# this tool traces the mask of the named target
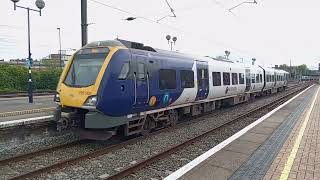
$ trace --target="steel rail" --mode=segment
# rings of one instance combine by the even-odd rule
[[[290,97],[295,94],[306,88],[307,87],[302,88],[287,94],[265,105],[255,108],[228,121],[204,133],[177,145],[155,155],[149,158],[129,167],[119,172],[104,179],[113,180],[117,180],[125,177],[151,164],[166,157],[195,142],[217,131],[218,130],[223,128],[235,122],[237,122],[241,119],[243,119],[247,118],[252,115],[257,113],[262,110],[265,111],[266,109],[270,110],[286,101],[288,97]]]
[[[87,141],[79,140],[81,141],[76,141],[69,143],[56,146],[47,148],[32,152],[24,154],[10,158],[0,160],[0,166],[4,166],[8,164],[9,163],[13,163],[21,161],[28,159],[45,154],[50,153],[51,153],[57,150],[69,148],[82,143],[84,143]]]
[[[88,159],[97,157],[122,148],[129,145],[136,143],[145,139],[167,131],[171,131],[180,126],[175,126],[169,128],[161,129],[150,134],[146,136],[141,136],[110,146],[85,154],[85,155],[73,158],[63,161],[57,163],[43,168],[32,171],[14,177],[11,179],[24,179],[34,177],[41,174],[50,172],[52,170],[60,169],[65,167],[71,164],[74,164]],[[163,155],[164,152],[154,156],[147,160],[139,163],[124,170],[110,177],[112,179],[115,177],[124,177],[133,172],[132,170],[140,169],[153,162]],[[233,119],[234,122],[236,119],[240,119],[246,117],[247,115],[257,111],[257,109],[262,109],[266,107],[266,104],[261,107],[255,108],[248,113],[243,114]],[[303,87],[299,89],[281,97],[270,103],[274,103],[281,98],[284,98],[299,91],[306,88],[307,86]],[[182,123],[181,122],[182,126],[192,124],[192,122],[188,121],[184,122],[186,123]],[[193,142],[186,142],[179,145],[182,147]],[[232,122],[228,122],[213,129],[221,128],[221,127]],[[168,152],[172,152],[177,151],[169,149]],[[206,114],[202,117],[209,116],[211,114]],[[296,87],[302,87],[300,85]],[[210,134],[208,132],[204,134]],[[199,139],[198,137],[195,138]],[[178,148],[180,147],[175,147]]]

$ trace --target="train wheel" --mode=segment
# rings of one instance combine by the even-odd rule
[[[179,116],[178,111],[174,110],[170,110],[169,113],[169,123],[171,126],[175,126],[177,123],[179,119]]]
[[[69,122],[68,124],[69,119],[65,117],[60,118],[57,122],[57,129],[59,132],[65,130],[69,127]]]
[[[143,135],[147,135],[156,127],[156,123],[155,122],[152,118],[148,117],[147,117],[141,131],[142,136]]]

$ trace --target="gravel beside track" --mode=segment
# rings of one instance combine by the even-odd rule
[[[31,154],[31,157],[22,158],[17,160],[12,161],[11,162],[9,158],[8,161],[0,162],[0,170],[1,178],[8,179],[16,177],[21,175],[44,167],[53,165],[62,161],[69,160],[67,159],[79,157],[91,152],[119,142],[117,140],[113,141],[110,141],[103,142],[87,141],[75,141],[65,144],[66,146],[62,145],[61,147],[59,146],[53,150],[48,148],[48,151],[43,151],[45,152]]]
[[[94,179],[100,176],[104,178],[116,173],[129,166],[148,158],[165,150],[169,147],[174,146],[216,127],[228,120],[233,118],[245,112],[270,102],[290,91],[289,91],[276,94],[269,97],[264,97],[251,103],[246,103],[225,109],[218,110],[213,113],[197,118],[197,121],[193,121],[190,125],[182,126],[176,128],[172,131],[166,131],[146,138],[138,142],[95,158],[91,158],[58,170],[52,170],[51,173],[47,173],[35,178],[44,179]],[[232,134],[239,131],[242,122],[234,127],[227,128],[222,130]],[[190,160],[187,158],[183,159],[184,164]],[[218,136],[222,135],[225,137],[225,133],[217,133]],[[220,141],[212,139],[212,142],[218,142]],[[171,174],[170,170],[168,170],[166,174]]]

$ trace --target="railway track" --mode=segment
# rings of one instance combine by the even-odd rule
[[[218,130],[230,125],[231,124],[254,115],[258,113],[262,110],[266,110],[270,111],[283,103],[288,100],[289,97],[291,97],[301,90],[299,89],[283,96],[263,106],[255,108],[228,121],[227,121],[219,126],[203,133],[193,138],[179,144],[173,147],[168,148],[168,149],[157,154],[136,164],[129,167],[113,175],[102,179],[114,180],[121,179],[129,175],[134,173],[139,170],[148,166],[153,163],[162,159],[169,156],[170,155],[177,152],[185,147],[186,147],[197,141],[198,141],[207,136],[217,131]]]
[[[298,90],[294,90],[290,93],[282,96],[275,101],[271,102],[266,105],[253,109],[248,112],[229,121],[205,133],[187,141],[176,146],[151,157],[144,161],[138,163],[110,177],[111,179],[115,179],[127,176],[137,170],[147,166],[153,162],[157,160],[167,156],[192,143],[198,139],[204,137],[218,129],[221,128],[255,113],[262,109],[269,109],[274,107],[280,104],[284,101],[290,96],[296,93],[301,90],[299,87],[302,85],[294,85],[289,88],[292,89],[298,88]],[[109,146],[104,147],[100,149],[96,150],[77,157],[72,158],[41,168],[36,169],[20,175],[14,177],[11,179],[23,179],[33,177],[43,173],[47,173],[51,171],[66,167],[69,165],[78,163],[85,160],[96,157],[115,151],[131,144],[134,144],[142,140],[151,136],[154,136],[165,131],[169,131],[174,130],[175,127],[160,130],[150,134],[150,136],[141,136],[133,139]],[[55,152],[56,150],[60,150],[64,148],[69,148],[79,143],[78,141],[73,143],[59,146],[42,150],[17,157],[0,161],[0,166],[8,163],[12,163],[21,161],[38,156],[42,154],[51,153]],[[181,125],[189,125],[192,121],[187,121],[188,122]],[[208,116],[207,114],[203,116]]]

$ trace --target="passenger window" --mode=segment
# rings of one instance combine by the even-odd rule
[[[238,83],[238,74],[236,73],[232,73],[232,83],[233,85],[237,85]]]
[[[160,90],[171,89],[175,89],[176,87],[176,72],[175,70],[167,69],[160,69],[159,74],[159,86]]]
[[[251,78],[252,82],[253,83],[257,82],[255,80],[255,74],[251,74]]]
[[[224,72],[223,72],[223,84],[226,85],[230,85],[230,73]]]
[[[221,86],[221,73],[219,72],[212,72],[213,82],[213,86]]]
[[[244,74],[243,73],[239,73],[239,84],[244,84]]]
[[[194,72],[191,70],[181,70],[180,73],[181,83],[181,87],[184,88],[193,88],[194,86]]]
[[[262,83],[263,82],[262,75],[261,73],[260,75],[260,82]]]
[[[126,79],[129,73],[129,63],[124,63],[122,66],[120,73],[118,77],[118,79],[122,80]]]
[[[145,77],[145,64],[141,63],[138,63],[138,73],[137,74],[138,78],[143,80]]]
[[[208,77],[208,70],[206,69],[198,69],[198,79],[207,79]]]
[[[256,83],[259,83],[259,74],[256,74]]]

